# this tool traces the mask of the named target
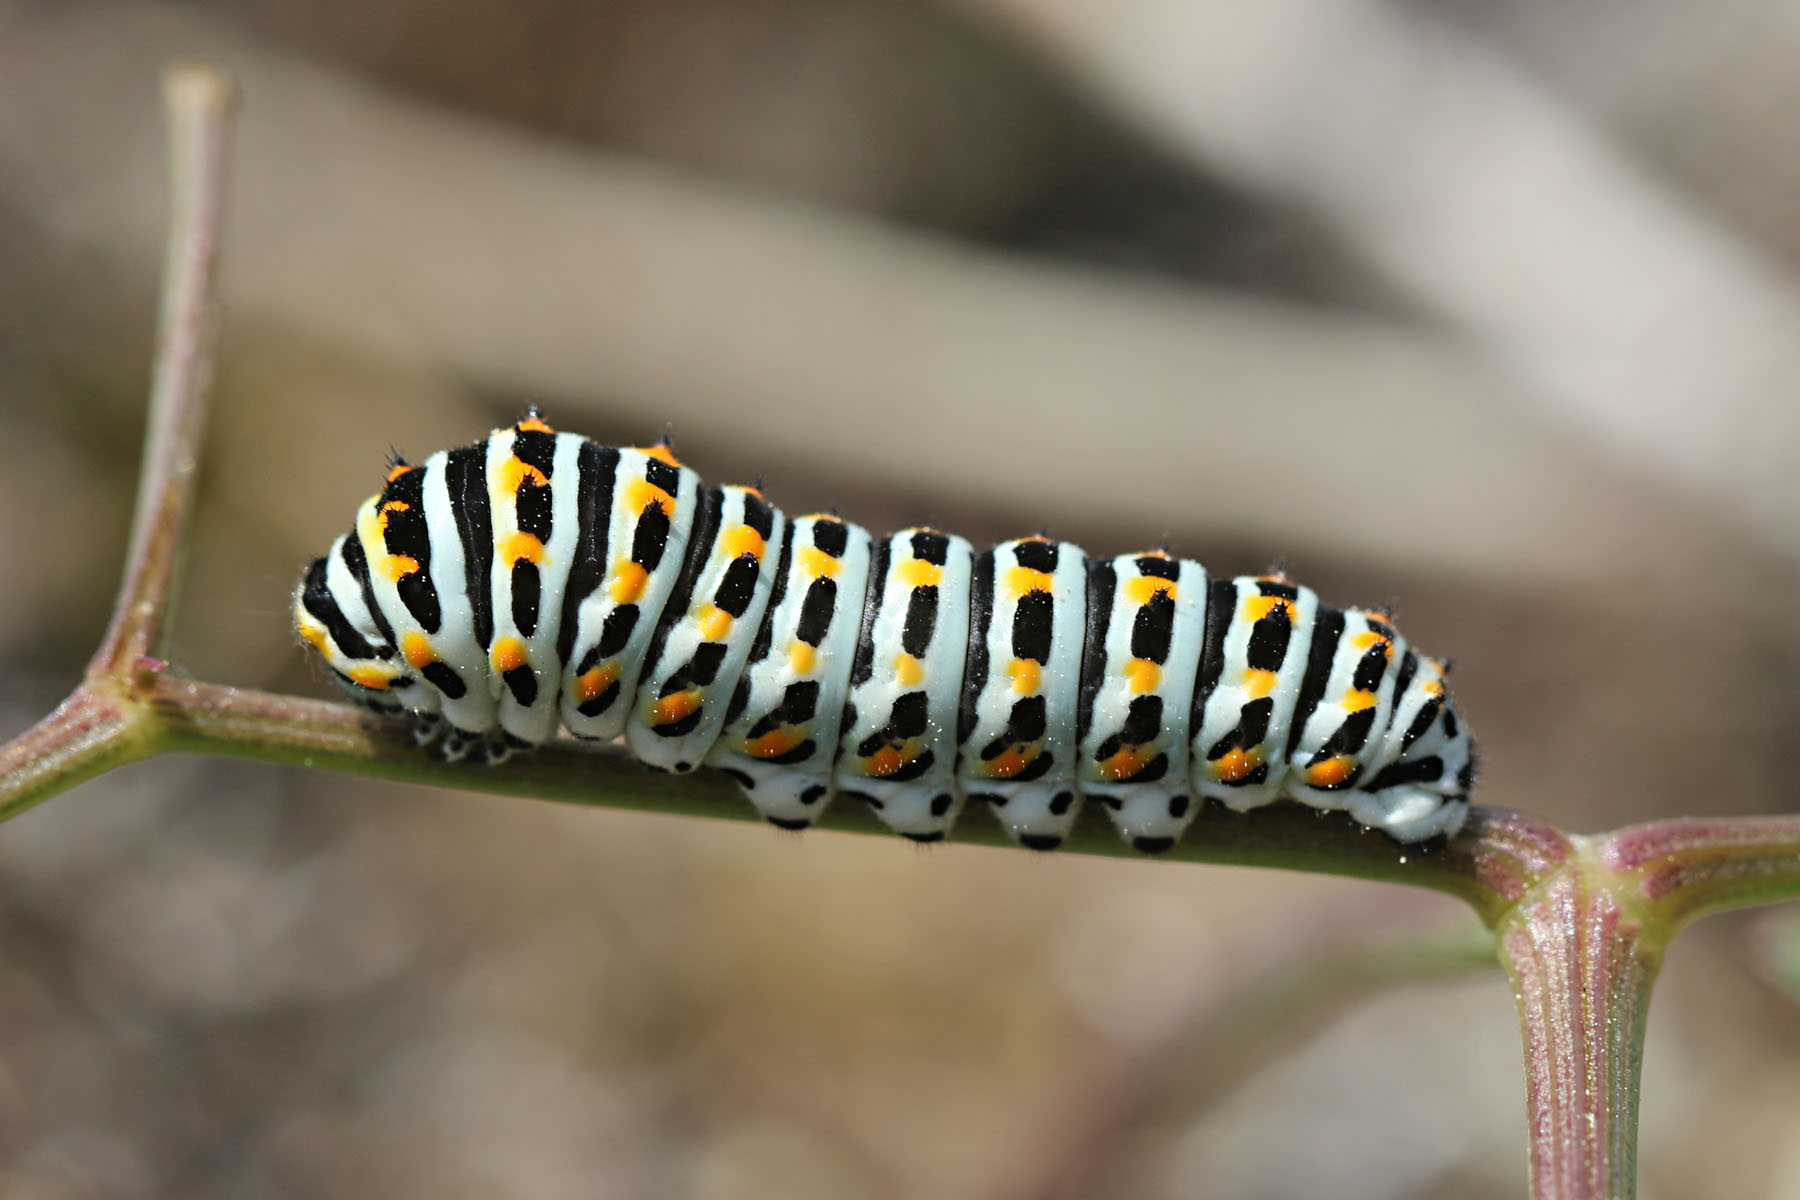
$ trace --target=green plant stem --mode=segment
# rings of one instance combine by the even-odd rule
[[[1544,882],[1503,919],[1498,929],[1501,961],[1513,983],[1525,1048],[1532,1195],[1540,1200],[1627,1200],[1635,1194],[1637,1116],[1644,1036],[1650,993],[1663,952],[1653,926],[1622,897],[1617,877],[1598,869],[1584,852],[1581,859]]]
[[[206,419],[206,398],[219,322],[217,276],[229,133],[235,92],[228,76],[216,68],[189,65],[171,68],[164,77],[164,102],[169,127],[170,209],[156,350],[142,468],[125,571],[111,623],[89,667],[88,677],[127,678],[140,658],[161,654],[165,614],[170,604],[198,465],[198,450]]]
[[[1661,935],[1665,940],[1695,918],[1729,909],[1800,898],[1800,815],[1743,818],[1679,819],[1627,827],[1601,838],[1598,852],[1607,869],[1626,880],[1648,915],[1663,927]]]

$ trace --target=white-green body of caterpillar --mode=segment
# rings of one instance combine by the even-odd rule
[[[753,488],[707,487],[663,445],[623,450],[552,430],[535,415],[472,445],[393,467],[383,491],[360,507],[352,530],[309,568],[295,593],[296,626],[354,698],[379,712],[410,713],[447,756],[498,759],[567,731],[581,738],[620,738],[644,763],[679,772],[710,764],[735,777],[764,817],[786,829],[809,826],[838,794],[868,803],[893,830],[920,842],[944,838],[968,802],[987,806],[1022,846],[1057,847],[1085,801],[1103,805],[1125,839],[1147,854],[1170,849],[1211,798],[1239,812],[1284,799],[1341,811],[1405,844],[1456,832],[1467,814],[1473,746],[1445,691],[1443,664],[1410,649],[1383,614],[1321,605],[1313,592],[1278,576],[1212,578],[1200,564],[1159,551],[1090,561],[1076,545],[1033,536],[977,552],[963,537],[915,528],[880,539],[836,516],[786,517]]]

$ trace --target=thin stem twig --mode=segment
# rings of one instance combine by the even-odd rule
[[[140,659],[159,654],[196,473],[218,324],[217,274],[227,158],[234,92],[229,76],[215,67],[183,64],[165,73],[164,97],[169,129],[170,213],[148,427],[126,569],[111,624],[89,668],[88,678],[105,677],[128,685]]]

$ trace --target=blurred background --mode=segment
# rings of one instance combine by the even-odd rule
[[[1791,809],[1800,598],[1800,9],[1791,4],[1156,0],[308,0],[119,3],[0,0],[0,736],[21,730],[71,688],[108,614],[134,488],[164,213],[157,72],[173,57],[218,60],[243,84],[214,422],[173,650],[178,666],[210,681],[324,695],[285,618],[290,583],[375,487],[390,445],[415,456],[475,438],[538,402],[559,426],[627,444],[673,429],[685,459],[715,481],[760,479],[792,511],[832,505],[877,528],[930,519],[988,541],[1044,527],[1107,554],[1169,540],[1224,572],[1283,565],[1336,603],[1394,604],[1412,641],[1456,660],[1455,689],[1484,749],[1480,799],[1589,831],[1666,815]],[[0,829],[0,1192],[10,1197],[1187,1197],[1514,1197],[1524,1190],[1522,1071],[1507,986],[1453,950],[1472,922],[1449,900],[1345,880],[816,835],[432,792],[237,764],[166,759],[110,774]],[[1676,944],[1650,1021],[1642,1195],[1800,1197],[1800,935],[1781,913],[1711,921]]]

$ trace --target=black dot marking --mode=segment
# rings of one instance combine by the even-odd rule
[[[511,585],[513,621],[519,632],[528,637],[535,634],[538,622],[541,587],[540,573],[536,563],[521,558],[513,564]]]
[[[953,795],[946,793],[940,793],[931,800],[930,811],[933,816],[942,817],[948,813],[953,803]]]
[[[1140,575],[1172,581],[1178,580],[1180,563],[1175,559],[1159,555],[1147,555],[1135,558],[1135,563]]]
[[[680,472],[678,468],[657,458],[651,457],[645,461],[644,478],[650,484],[672,495],[677,495],[680,482]]]
[[[945,834],[941,831],[932,831],[927,833],[902,832],[902,836],[912,841],[923,844],[935,843],[944,840]]]
[[[1174,846],[1176,840],[1171,837],[1138,837],[1133,839],[1132,844],[1135,849],[1142,853],[1150,855],[1158,855],[1166,852]]]
[[[434,661],[419,669],[423,678],[434,686],[448,698],[452,700],[459,699],[465,695],[467,690],[463,680],[453,668],[440,661]]]
[[[1008,797],[1002,793],[982,792],[972,792],[968,794],[968,800],[979,803],[985,803],[997,808],[1005,806],[1008,801]]]
[[[734,618],[741,618],[747,610],[753,598],[761,569],[761,562],[754,556],[746,552],[733,559],[727,567],[723,578],[714,593],[713,604]]]
[[[1050,802],[1048,809],[1051,814],[1059,816],[1068,812],[1074,801],[1074,795],[1072,791],[1064,790],[1056,793]]]
[[[810,828],[811,821],[804,818],[785,818],[770,815],[765,818],[770,824],[787,831],[800,831]]]
[[[1440,758],[1434,755],[1409,762],[1403,761],[1389,765],[1368,782],[1366,790],[1372,792],[1403,784],[1431,784],[1439,781],[1443,773],[1444,764]]]
[[[836,581],[825,576],[811,581],[805,594],[796,627],[796,638],[815,647],[821,644],[829,630],[836,607],[838,590]]]
[[[801,792],[798,798],[801,805],[809,807],[817,803],[826,795],[827,789],[822,785],[814,785],[808,787]]]
[[[1247,665],[1252,669],[1279,671],[1284,661],[1293,630],[1291,611],[1292,602],[1273,608],[1253,625],[1246,652]]]
[[[847,548],[848,538],[848,530],[845,524],[836,520],[820,519],[815,521],[812,527],[813,546],[834,558],[842,557]]]
[[[1171,818],[1182,819],[1187,815],[1191,802],[1190,797],[1185,794],[1171,796],[1168,802],[1168,811]]]
[[[607,710],[618,699],[621,690],[619,683],[616,679],[606,687],[599,695],[578,705],[577,712],[584,717],[595,717]]]
[[[633,536],[632,561],[648,571],[653,571],[661,561],[666,549],[671,528],[671,521],[666,502],[658,501],[645,509],[639,517]]]
[[[672,772],[680,774],[689,773],[694,769],[694,765],[685,761],[677,761],[672,768]]]
[[[1352,686],[1360,690],[1372,692],[1378,690],[1389,665],[1389,644],[1383,640],[1369,647],[1359,662],[1353,677]]]
[[[529,707],[535,702],[538,694],[538,686],[535,673],[529,666],[519,666],[505,672],[502,676],[503,681],[516,701],[522,706]]]
[[[936,585],[924,585],[911,589],[902,631],[902,648],[908,654],[916,658],[924,657],[931,644],[938,612],[939,590]]]
[[[1013,657],[1034,660],[1041,664],[1048,663],[1053,639],[1054,601],[1052,593],[1041,590],[1032,590],[1019,597],[1014,610],[1011,638]]]
[[[1021,846],[1036,851],[1051,851],[1060,847],[1063,842],[1063,837],[1056,835],[1036,834],[1026,833],[1019,836],[1018,841]]]
[[[728,649],[725,644],[717,642],[706,642],[696,647],[690,660],[688,671],[690,677],[694,682],[703,686],[709,685],[714,681]]]
[[[614,609],[605,619],[595,651],[597,661],[615,657],[624,650],[640,616],[640,610],[636,604],[626,604]]]
[[[1131,640],[1131,652],[1133,657],[1159,664],[1166,662],[1170,647],[1175,619],[1176,605],[1174,598],[1166,591],[1159,591],[1138,609],[1134,619]]]
[[[940,566],[946,565],[949,543],[948,536],[932,530],[920,530],[912,533],[910,541],[913,556],[921,561]]]
[[[755,531],[765,541],[772,535],[773,529],[774,510],[767,502],[752,492],[745,492],[743,496],[743,522]]]
[[[1028,569],[1048,573],[1054,572],[1057,568],[1059,557],[1059,546],[1054,542],[1043,540],[1025,540],[1018,543],[1014,549],[1015,560],[1019,565]]]

